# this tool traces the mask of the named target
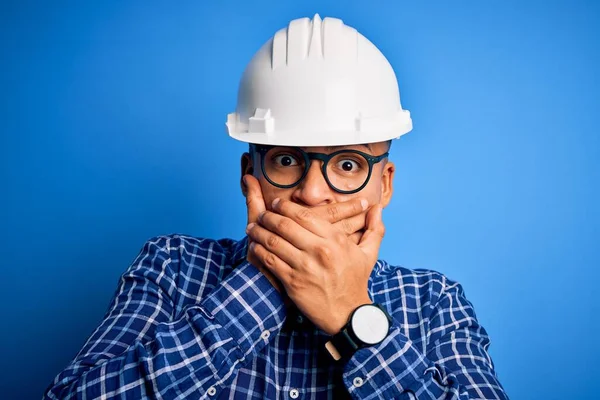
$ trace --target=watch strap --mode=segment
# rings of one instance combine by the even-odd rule
[[[359,343],[353,339],[347,327],[345,327],[337,334],[333,335],[330,341],[326,343],[326,348],[332,357],[336,361],[342,361],[350,359],[355,352],[361,347]]]

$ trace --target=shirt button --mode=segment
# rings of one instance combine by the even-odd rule
[[[216,394],[216,390],[212,385],[208,390],[207,392],[209,396],[214,396]]]
[[[298,315],[296,319],[297,323],[300,325],[303,323],[304,319],[302,315]]]
[[[269,338],[270,334],[271,333],[267,330],[266,330],[262,332],[261,337],[262,338],[266,340]]]
[[[297,389],[294,389],[290,390],[289,394],[292,399],[297,399],[299,397],[299,393]]]
[[[363,379],[359,377],[355,377],[353,380],[353,385],[356,387],[361,387],[364,383]]]

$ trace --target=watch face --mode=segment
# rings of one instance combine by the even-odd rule
[[[387,336],[389,329],[389,322],[383,311],[374,305],[366,305],[358,308],[354,313],[352,317],[351,324],[352,329],[357,338],[363,342],[370,345],[379,343]]]

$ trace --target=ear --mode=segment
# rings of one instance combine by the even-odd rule
[[[388,205],[391,200],[393,193],[393,180],[395,172],[395,167],[394,163],[388,160],[383,168],[381,182],[381,199],[380,203],[384,209]]]
[[[241,170],[240,185],[243,194],[245,198],[247,194],[247,188],[243,180],[243,176],[247,174],[251,175],[254,173],[253,162],[251,155],[247,151],[241,155]]]

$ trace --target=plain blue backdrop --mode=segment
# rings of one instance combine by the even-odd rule
[[[234,110],[239,77],[254,52],[278,29],[294,18],[315,15],[340,17],[380,47],[397,72],[404,107],[411,111],[415,130],[394,143],[391,159],[397,164],[394,199],[383,215],[388,231],[380,252],[383,259],[408,267],[436,269],[461,282],[492,339],[491,352],[501,381],[514,399],[598,399],[599,358],[600,174],[599,104],[600,3],[577,1],[423,1],[395,1],[85,2],[47,2],[3,1],[0,6],[1,256],[0,399],[37,399],[56,374],[69,362],[101,319],[121,275],[149,236],[176,232],[215,238],[244,236],[245,206],[239,187],[239,156],[247,147],[229,138],[223,129],[227,113]]]

